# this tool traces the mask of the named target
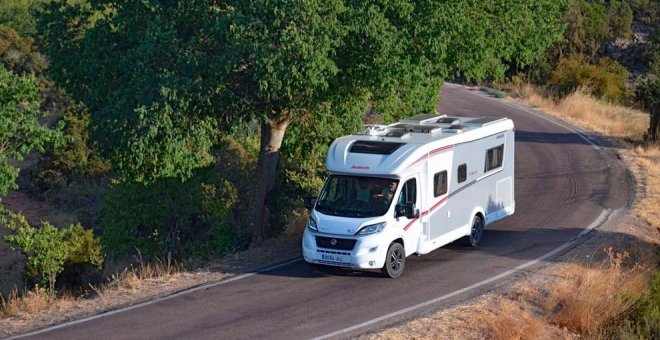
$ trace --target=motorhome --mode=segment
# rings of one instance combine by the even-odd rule
[[[325,164],[329,174],[318,197],[306,204],[312,210],[303,235],[302,246],[304,261],[314,265],[324,265],[360,269],[379,269],[388,277],[399,277],[404,270],[406,258],[412,254],[423,255],[456,240],[463,238],[468,245],[478,246],[487,225],[510,215],[515,211],[514,188],[514,125],[511,119],[490,117],[474,118],[427,114],[410,118],[391,125],[368,125],[363,133],[338,138],[330,146]]]

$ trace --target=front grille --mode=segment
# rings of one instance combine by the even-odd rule
[[[316,243],[317,247],[323,248],[343,250],[352,250],[355,245],[356,240],[352,239],[348,239],[334,238],[328,237],[316,236]],[[336,240],[336,244],[333,244],[332,240]]]

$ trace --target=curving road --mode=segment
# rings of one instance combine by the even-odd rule
[[[549,118],[456,85],[446,84],[437,110],[450,115],[481,116],[506,116],[513,119],[516,125],[516,215],[488,226],[480,247],[473,250],[452,244],[421,257],[409,257],[404,275],[397,280],[385,279],[375,274],[331,269],[321,272],[313,272],[301,261],[225,283],[208,287],[136,308],[30,335],[35,338],[68,339],[161,339],[165,338],[226,339],[245,339],[264,338],[287,339],[310,338],[334,334],[340,337],[352,336],[459,301],[493,286],[494,281],[459,294],[455,292],[523,265],[563,245],[608,211],[627,206],[631,198],[632,179],[617,157],[616,149],[594,136],[587,140]],[[424,306],[407,312],[406,308],[420,304]],[[427,302],[441,296],[438,302]],[[365,327],[352,327],[367,322]],[[380,319],[385,314],[393,317]]]

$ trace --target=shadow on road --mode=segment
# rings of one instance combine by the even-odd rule
[[[421,256],[412,255],[407,258],[405,275],[399,281],[428,278],[431,273],[442,273],[452,275],[462,271],[483,272],[502,272],[538,258],[576,237],[584,229],[578,228],[540,228],[542,229],[504,230],[495,229],[487,230],[483,240],[477,248],[464,246],[460,240]],[[604,250],[611,246],[615,252],[628,251],[633,259],[643,257],[645,251],[652,248],[651,244],[632,235],[624,233],[595,230],[577,240],[573,245],[552,258],[542,261],[546,263],[581,263],[598,262],[607,258],[607,254]],[[324,266],[311,266],[301,261],[278,269],[259,273],[259,275],[305,278],[346,277],[360,279],[384,278],[379,271],[361,271]],[[588,249],[572,257],[562,256],[576,246],[587,241],[593,243]]]
[[[561,144],[591,145],[586,140],[577,134],[568,132],[566,133],[558,133],[538,132],[517,130],[515,133],[515,140],[519,143],[538,143]],[[604,148],[620,148],[612,142],[597,135],[593,134],[584,133],[594,145]]]

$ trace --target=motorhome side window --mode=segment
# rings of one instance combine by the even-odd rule
[[[504,146],[503,144],[494,148],[488,149],[486,153],[485,166],[484,172],[487,172],[491,170],[496,169],[502,166],[503,160],[503,156]]]
[[[464,182],[467,178],[467,168],[466,164],[462,164],[458,166],[457,173],[457,179],[458,183],[460,183]]]
[[[441,171],[443,172],[436,173],[434,176],[434,197],[437,197],[442,195],[446,193],[447,191],[447,171]]]
[[[407,181],[401,191],[397,204],[404,205],[410,203],[416,204],[416,179],[413,178]]]

